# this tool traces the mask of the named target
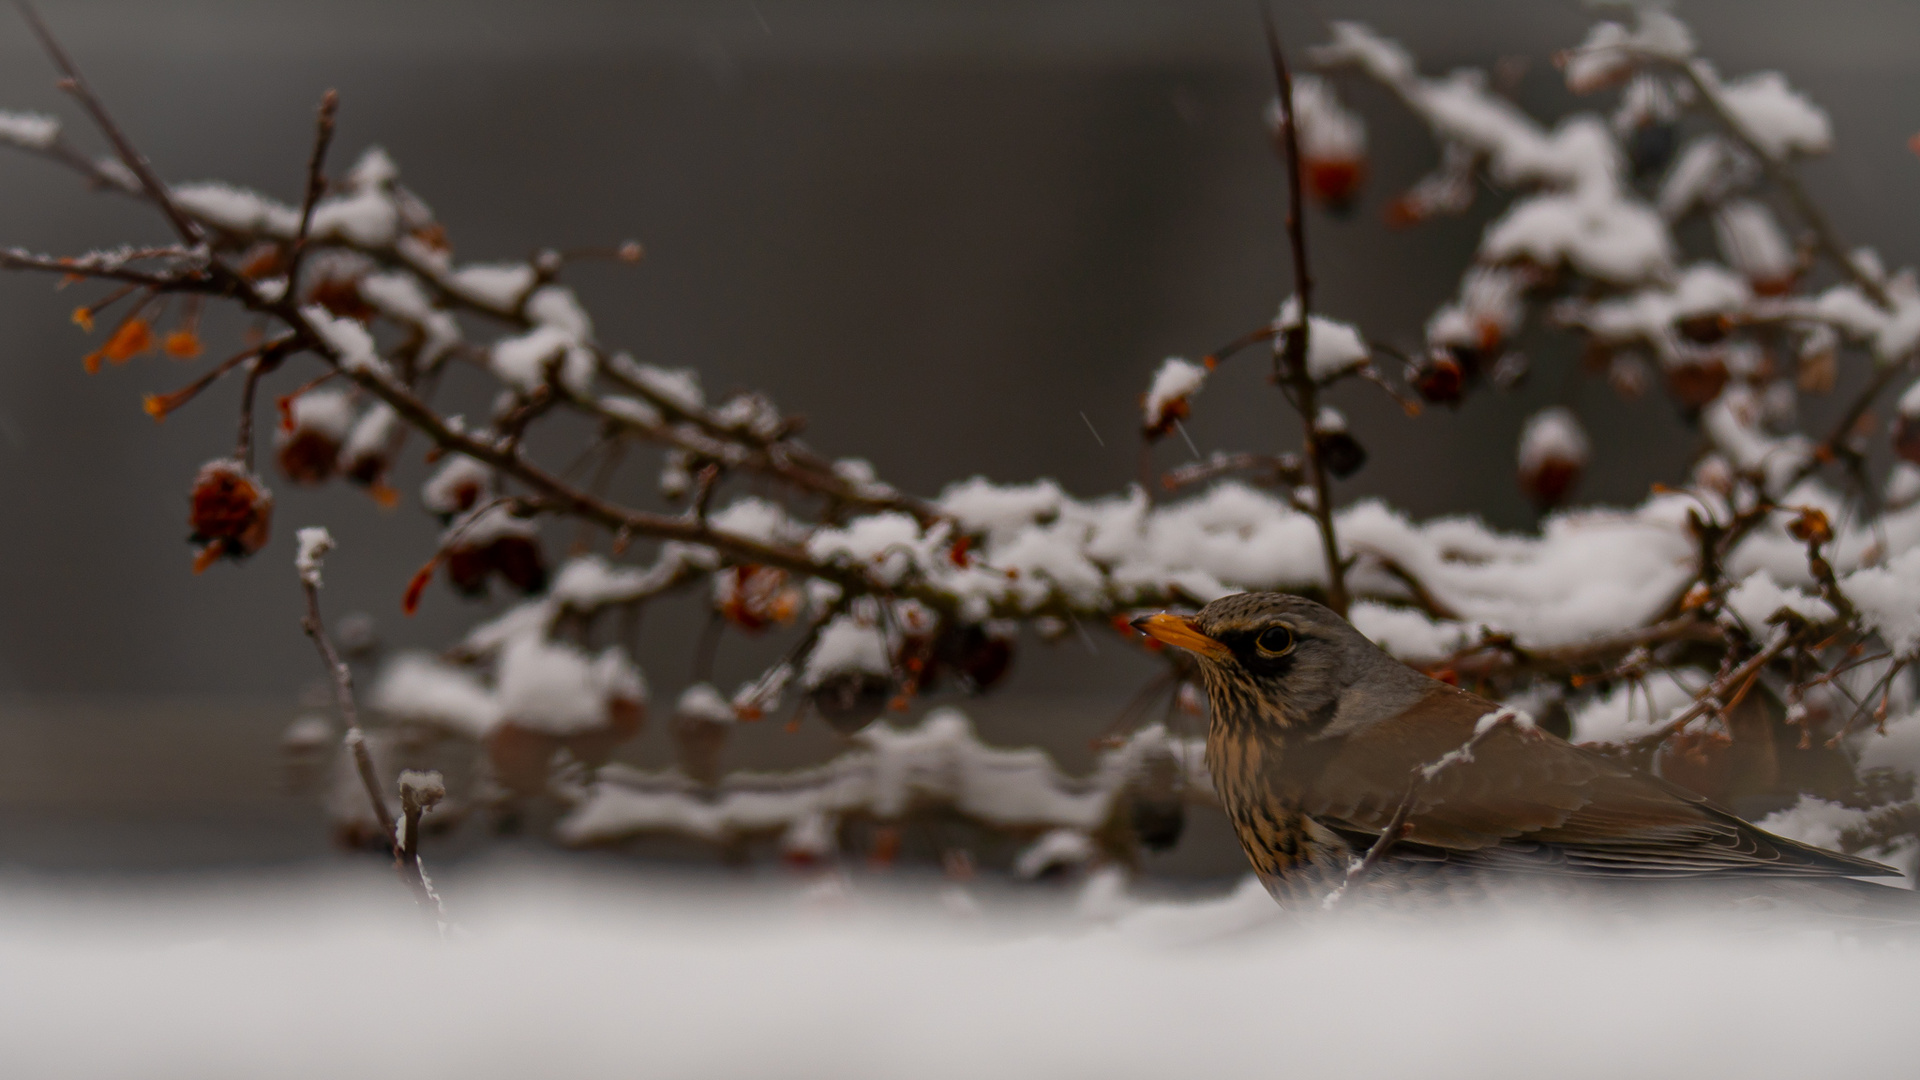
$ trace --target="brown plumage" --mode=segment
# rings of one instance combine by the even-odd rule
[[[1398,865],[1642,878],[1768,875],[1831,877],[1897,875],[1888,867],[1771,835],[1689,791],[1531,727],[1501,726],[1488,733],[1468,760],[1415,787],[1413,771],[1464,745],[1496,704],[1418,673],[1381,651],[1343,619],[1318,603],[1283,594],[1257,593],[1223,597],[1191,618],[1161,614],[1134,623],[1142,631],[1196,655],[1212,708],[1206,757],[1219,797],[1256,871],[1277,894],[1330,880],[1383,831],[1410,789],[1417,791],[1406,836],[1393,851]]]

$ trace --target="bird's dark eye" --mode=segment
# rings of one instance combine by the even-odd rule
[[[1256,639],[1255,644],[1259,653],[1266,657],[1280,657],[1294,649],[1295,641],[1293,633],[1285,626],[1273,626],[1262,631]]]

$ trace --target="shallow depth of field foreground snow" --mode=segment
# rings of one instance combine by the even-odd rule
[[[267,1078],[927,1077],[1867,1077],[1912,1075],[1920,951],[1909,943],[1796,929],[1733,933],[1685,920],[1561,924],[1510,912],[1471,923],[1387,926],[1352,916],[1306,926],[1275,915],[1264,897],[1247,888],[1222,901],[1133,907],[1116,921],[1090,922],[1071,902],[1035,906],[1030,894],[977,893],[977,912],[937,885],[806,890],[793,882],[703,891],[540,870],[448,875],[464,935],[444,944],[423,933],[397,884],[362,874],[101,888],[0,879],[0,1054],[7,1077]]]

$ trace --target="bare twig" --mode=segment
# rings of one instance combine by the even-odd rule
[[[298,227],[291,249],[286,275],[289,291],[298,287],[299,270],[306,253],[314,210],[326,187],[324,169],[325,159],[334,133],[338,99],[338,92],[330,88],[324,95],[317,111],[315,139],[308,165],[305,188]]]
[[[35,7],[29,0],[15,0],[17,8],[63,76],[61,87],[79,101],[111,144],[121,161],[139,180],[147,196],[159,207],[182,238],[190,245],[198,246],[204,242],[204,234],[198,225],[179,208],[153,170],[149,161],[131,143],[95,96],[76,66],[48,29]]]
[[[253,472],[253,433],[256,392],[259,380],[268,368],[262,355],[255,355],[247,364],[242,388],[235,457],[249,473]]]
[[[1305,455],[1315,496],[1312,511],[1321,543],[1328,579],[1326,605],[1344,617],[1350,602],[1334,524],[1330,482],[1313,429],[1318,410],[1318,387],[1309,368],[1312,280],[1309,268],[1304,219],[1302,173],[1291,79],[1272,14],[1263,4],[1262,15],[1284,121],[1280,133],[1288,181],[1288,236],[1292,257],[1298,323],[1283,329],[1284,349],[1276,357],[1276,379],[1292,386],[1291,400],[1301,418]]]
[[[1744,696],[1751,683],[1766,666],[1788,649],[1796,639],[1796,635],[1783,629],[1777,631],[1761,649],[1746,661],[1721,675],[1699,694],[1687,709],[1649,734],[1637,738],[1624,745],[1629,752],[1642,752],[1655,747],[1699,717],[1727,712]],[[1729,698],[1729,691],[1737,691]]]

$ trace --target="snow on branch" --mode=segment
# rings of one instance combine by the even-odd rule
[[[383,844],[396,837],[389,790],[430,803],[373,775],[366,740],[399,732],[480,752],[484,782],[441,804],[547,799],[569,807],[560,834],[573,843],[656,830],[712,838],[767,831],[810,851],[849,813],[891,820],[924,802],[1000,828],[1057,836],[1035,864],[1068,858],[1111,809],[1124,749],[1090,778],[1067,778],[1033,755],[981,747],[954,712],[904,732],[869,724],[950,687],[984,693],[1037,641],[1121,635],[1135,607],[1201,604],[1235,590],[1278,589],[1320,597],[1400,658],[1499,698],[1553,704],[1563,720],[1723,795],[1738,712],[1767,702],[1769,761],[1821,745],[1845,757],[1824,797],[1896,805],[1866,774],[1905,761],[1920,615],[1920,405],[1903,398],[1888,427],[1900,470],[1874,476],[1873,413],[1920,352],[1920,284],[1839,235],[1793,170],[1797,157],[1833,150],[1832,119],[1777,72],[1721,78],[1678,18],[1649,6],[1598,26],[1559,59],[1571,89],[1619,101],[1556,119],[1531,116],[1477,70],[1427,76],[1406,46],[1345,21],[1311,55],[1324,74],[1294,76],[1272,27],[1274,148],[1286,167],[1292,297],[1246,316],[1247,332],[1195,361],[1139,357],[1142,484],[1078,496],[1049,481],[957,480],[931,499],[899,490],[863,459],[825,457],[800,437],[803,423],[758,392],[710,395],[696,370],[644,364],[604,341],[570,282],[596,264],[628,266],[644,255],[635,241],[493,263],[457,263],[449,224],[406,184],[396,156],[374,147],[329,176],[334,130],[351,131],[351,103],[322,99],[303,190],[274,197],[217,180],[163,182],[35,16],[28,19],[113,154],[89,157],[53,117],[0,111],[0,142],[164,216],[176,242],[63,255],[0,251],[0,265],[82,281],[99,292],[73,318],[105,339],[81,359],[90,371],[160,353],[203,366],[191,383],[146,399],[156,421],[180,414],[214,385],[237,378],[243,409],[233,452],[191,478],[195,568],[247,559],[270,543],[273,497],[253,465],[252,406],[262,390],[284,395],[273,463],[290,483],[352,483],[386,506],[401,499],[387,481],[408,452],[435,463],[417,501],[441,528],[397,600],[406,609],[505,591],[513,600],[442,653],[390,657],[371,695],[381,728],[362,732],[345,667],[318,622],[323,530],[301,533],[298,569]],[[1616,448],[1563,401],[1534,414],[1505,464],[1544,517],[1529,533],[1500,532],[1467,515],[1421,522],[1375,500],[1343,501],[1337,484],[1365,467],[1369,438],[1329,396],[1366,381],[1417,412],[1520,385],[1535,370],[1550,388],[1589,372],[1625,398],[1661,397],[1700,430],[1701,450],[1635,506],[1573,508],[1581,477]],[[1383,84],[1435,136],[1436,170],[1385,208],[1397,225],[1504,199],[1410,355],[1315,306],[1308,209],[1351,212],[1365,201],[1367,126],[1338,96],[1343,71]],[[1297,447],[1219,453],[1153,481],[1153,445],[1243,373],[1220,364],[1259,344],[1271,351],[1270,392],[1301,424]],[[646,720],[650,682],[631,660],[644,611],[676,592],[703,599],[695,672],[671,687],[678,772],[644,775],[609,763]],[[794,777],[719,777],[719,750],[792,691],[800,711],[853,734],[855,750]],[[710,660],[722,634],[778,636],[780,658],[729,697],[711,685]],[[218,303],[246,312],[265,332],[203,362],[200,311]],[[482,415],[449,415],[440,388],[457,365],[498,392]],[[586,447],[558,458],[545,435],[567,416],[592,433]],[[1178,703],[1190,671],[1143,651]],[[1646,697],[1646,716],[1612,717],[1622,689]],[[1518,352],[1530,327],[1571,341]],[[628,493],[657,486],[670,509],[643,509]],[[1843,384],[1859,387],[1831,408],[1801,408]],[[563,521],[573,550],[555,557]]]

